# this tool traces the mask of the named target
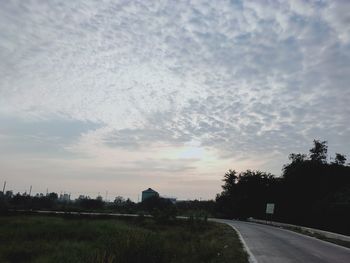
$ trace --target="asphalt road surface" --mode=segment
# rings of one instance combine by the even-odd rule
[[[275,227],[252,223],[230,220],[217,220],[217,221],[226,223],[234,227],[240,234],[243,241],[248,248],[248,251],[251,255],[251,262],[265,263],[289,263],[293,262],[314,263],[350,263],[350,249],[303,235],[290,231]]]

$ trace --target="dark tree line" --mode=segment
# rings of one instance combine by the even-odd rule
[[[22,193],[13,194],[12,191],[7,191],[5,194],[0,191],[0,211],[17,210],[49,210],[72,211],[85,211],[108,210],[125,210],[134,204],[129,199],[116,202],[103,202],[101,195],[96,198],[91,198],[88,196],[81,196],[74,200],[70,200],[67,195],[62,195],[59,197],[57,193],[52,192],[45,195],[43,194],[37,194],[33,196],[26,193],[20,194]]]
[[[265,213],[266,203],[275,203],[275,210],[274,219],[280,221],[325,229],[350,234],[350,166],[346,164],[346,156],[342,154],[337,153],[333,161],[327,162],[327,155],[328,147],[326,141],[322,141],[314,140],[314,144],[308,154],[292,153],[289,157],[290,162],[283,167],[282,177],[276,177],[268,173],[248,170],[241,173],[231,170],[226,173],[223,180],[224,181],[223,190],[216,198],[217,210],[221,215],[233,218],[246,218],[251,217],[265,219]]]
[[[101,196],[94,198],[82,195],[74,200],[63,198],[69,196],[63,195],[59,197],[57,193],[29,195],[26,193],[19,193],[15,194],[11,191],[7,191],[4,193],[0,192],[0,214],[2,213],[17,210],[41,210],[64,211],[68,212],[72,211],[81,212],[85,211],[88,212],[107,212],[127,214],[141,214],[139,215],[151,214],[160,221],[165,221],[169,219],[173,219],[178,215],[182,215],[200,217],[205,217],[209,214],[213,215],[215,211],[215,201],[200,201],[196,200],[186,201],[180,201],[176,203],[172,203],[168,198],[154,197],[150,198],[140,203],[136,203],[128,199],[118,196],[111,202],[104,201]]]

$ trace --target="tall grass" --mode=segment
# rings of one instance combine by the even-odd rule
[[[12,216],[0,217],[0,262],[109,262],[127,263],[146,262],[152,262],[156,263],[169,262],[246,262],[246,256],[233,230],[223,225],[210,223],[194,224],[184,221],[176,221],[166,224],[160,224],[150,219],[117,219],[69,218],[42,216],[30,216]]]

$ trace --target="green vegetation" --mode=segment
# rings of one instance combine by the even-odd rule
[[[148,262],[247,262],[247,257],[235,232],[226,225],[197,220],[174,220],[163,223],[157,222],[150,218],[139,217],[131,218],[113,218],[87,217],[67,215],[63,217],[54,216],[11,215],[0,217],[0,262],[121,262]]]

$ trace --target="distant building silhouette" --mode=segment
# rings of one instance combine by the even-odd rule
[[[159,193],[154,190],[150,188],[149,188],[146,190],[142,191],[142,201],[146,200],[148,198],[155,196],[159,197]]]
[[[174,204],[177,202],[177,198],[175,197],[161,197],[169,201]]]
[[[65,194],[60,194],[59,200],[63,202],[71,201],[70,200],[70,194],[69,194],[63,193]]]

